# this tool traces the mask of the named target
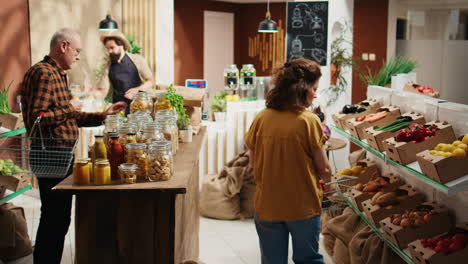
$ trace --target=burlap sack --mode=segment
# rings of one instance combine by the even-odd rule
[[[407,263],[402,260],[399,256],[394,253],[392,249],[385,244],[375,233],[372,233],[366,241],[363,247],[362,252],[362,263],[367,264],[400,264]]]
[[[28,255],[32,254],[32,248],[31,241],[28,235],[27,224],[25,217],[24,211],[22,207],[17,207],[10,203],[0,206],[0,239],[1,243],[0,252],[0,259],[5,262],[15,260]],[[14,240],[10,239],[12,234],[14,235]],[[3,240],[5,238],[8,240]]]
[[[328,221],[332,219],[331,215],[325,212],[322,212],[321,219],[321,232],[323,239],[323,245],[325,250],[331,258],[334,254],[334,249],[336,238],[332,235],[329,233],[328,226]]]
[[[344,244],[348,245],[355,233],[356,228],[363,228],[360,217],[349,207],[344,209],[343,214],[334,218],[329,221],[327,226],[330,233],[331,234],[338,239],[344,242]]]
[[[349,155],[348,160],[351,167],[356,166],[357,162],[361,160],[366,158],[366,154],[367,154],[366,150],[362,149],[361,149],[353,152]]]
[[[334,250],[333,248],[334,254],[332,258],[333,258],[334,264],[350,264],[350,262],[348,250],[347,245],[342,241],[338,239],[335,241]]]
[[[201,215],[212,218],[229,220],[241,218],[240,209],[240,199],[239,195],[242,185],[243,168],[238,168],[234,167],[232,168],[226,168],[218,175],[206,175],[204,179],[200,196],[200,211]]]
[[[364,261],[362,255],[364,246],[369,237],[374,234],[374,231],[368,226],[367,226],[363,228],[358,232],[356,234],[352,239],[349,244],[349,252],[351,264],[359,264],[364,263]]]
[[[241,213],[243,218],[253,218],[255,210],[254,207],[254,203],[256,187],[255,180],[253,174],[253,169],[246,167],[244,167],[244,172],[242,188],[240,192],[240,201]],[[248,158],[247,161],[248,164]]]

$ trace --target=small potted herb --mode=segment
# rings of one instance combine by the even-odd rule
[[[192,137],[193,131],[192,127],[190,123],[190,120],[187,115],[185,115],[177,120],[177,123],[179,131],[179,135],[181,142],[185,142],[187,143],[192,142]]]
[[[222,91],[216,93],[211,103],[211,109],[214,116],[214,120],[220,122],[224,122],[225,120],[227,105],[225,98],[226,96],[228,94]]]

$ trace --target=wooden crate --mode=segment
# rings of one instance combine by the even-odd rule
[[[374,129],[378,128],[376,126],[372,126],[365,129],[366,138],[369,145],[375,149],[376,149],[383,152],[385,149],[383,142],[385,139],[393,137],[396,135],[396,132],[382,131],[378,131]],[[414,112],[409,112],[402,115],[400,116],[403,117],[408,116],[412,118],[413,120],[409,122],[411,123],[409,124],[418,123],[423,124],[426,122],[424,117],[423,114]]]
[[[408,198],[392,206],[382,207],[378,205],[371,205],[371,199],[362,202],[363,211],[370,220],[377,226],[379,226],[381,220],[394,214],[404,213],[407,209],[411,209],[424,202],[425,198],[423,194],[418,192],[410,185],[406,184],[398,188],[398,190],[403,190],[408,192]]]
[[[30,180],[31,178],[29,174],[27,173],[20,173],[10,176],[6,176],[0,175],[0,184],[4,186],[8,189],[12,191],[16,191],[30,184]]]
[[[422,245],[421,240],[412,241],[408,246],[411,257],[415,264],[446,264],[467,263],[468,255],[468,247],[465,247],[464,249],[447,255],[443,253],[437,253],[433,250],[429,248],[424,248]],[[468,230],[468,223],[458,224],[457,228],[461,229]]]
[[[332,115],[332,118],[336,126],[344,130],[350,129],[347,127],[346,120],[347,120],[351,118],[359,117],[367,114],[374,113],[380,108],[380,103],[377,102],[377,100],[370,98],[372,99],[367,99],[357,104],[368,104],[366,111],[360,112],[362,113],[349,114],[345,114],[341,112]]]
[[[363,210],[362,202],[372,198],[374,194],[371,194],[364,192],[359,191],[353,188],[349,191],[349,196],[355,205],[357,206],[360,211],[364,211]],[[404,183],[399,176],[398,176],[391,173],[382,176],[382,177],[387,177],[390,184],[386,186],[381,190],[383,191],[392,191],[403,185]]]
[[[356,165],[359,165],[365,167],[365,171],[356,177],[358,178],[356,179],[350,180],[339,184],[334,188],[340,188],[340,184],[341,186],[345,185],[349,186],[353,186],[359,183],[366,183],[370,180],[379,176],[380,176],[380,173],[376,164],[372,161],[368,159],[364,159],[357,162]],[[338,181],[347,179],[347,175],[335,174],[332,178],[331,182],[336,182]],[[341,189],[342,193],[348,190],[345,190]]]
[[[4,197],[5,196],[6,188],[4,185],[0,185],[0,199]]]
[[[423,173],[429,177],[437,181],[442,183],[446,183],[454,180],[468,174],[468,155],[462,158],[448,157],[444,157],[430,154],[430,150],[426,150],[421,152],[416,155],[418,162]]]
[[[20,113],[10,113],[8,114],[0,114],[0,120],[1,126],[11,130],[15,130],[24,127],[24,123],[23,121],[22,114]]]
[[[397,142],[393,137],[388,139],[384,140],[385,151],[387,156],[396,161],[404,165],[406,165],[417,160],[416,155],[418,153],[428,149],[432,149],[440,143],[451,143],[456,140],[455,134],[453,129],[451,125],[446,122],[438,121],[433,121],[425,124],[428,125],[436,125],[439,129],[433,137],[425,141],[417,143],[407,142]]]
[[[409,243],[417,239],[428,238],[447,232],[453,228],[454,224],[450,216],[447,208],[438,205],[434,202],[429,202],[421,204],[423,205],[431,206],[436,213],[437,214],[432,215],[431,221],[428,223],[418,227],[407,227],[405,228],[391,223],[391,217],[388,217],[381,221],[380,222],[380,226],[382,229],[384,236],[391,241],[401,249],[407,248]],[[417,210],[417,207],[413,209]]]
[[[391,105],[383,106],[378,110],[387,109],[388,111],[387,116],[384,118],[374,122],[362,121],[358,121],[354,118],[346,120],[349,128],[350,134],[357,138],[361,140],[366,139],[367,135],[364,130],[373,126],[384,126],[396,120],[401,114],[399,107]]]

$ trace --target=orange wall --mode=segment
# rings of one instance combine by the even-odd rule
[[[22,80],[24,74],[31,65],[29,27],[28,0],[20,0],[8,1],[1,1],[0,16],[0,87],[3,87],[3,81],[8,85],[12,80],[14,86],[17,86]]]

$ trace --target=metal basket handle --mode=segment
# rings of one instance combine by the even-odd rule
[[[40,112],[38,115],[38,116],[34,122],[32,128],[31,127],[30,138],[34,133],[37,128],[39,132],[39,137],[41,141],[41,144],[42,150],[45,150],[46,148],[44,144],[43,136],[42,135],[42,131],[40,126],[40,122],[42,118],[45,113],[46,112]]]

